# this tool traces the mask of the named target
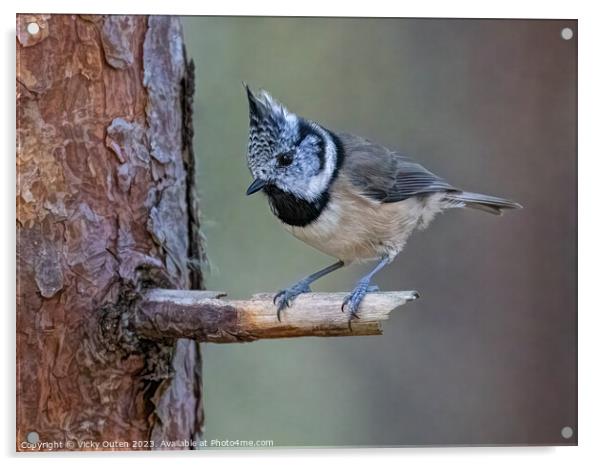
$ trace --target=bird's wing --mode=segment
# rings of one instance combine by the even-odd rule
[[[345,158],[343,164],[343,171],[353,184],[366,196],[384,203],[398,202],[419,195],[440,192],[450,192],[458,190],[442,179],[409,158],[403,155],[355,135],[344,133],[337,133],[345,153]]]

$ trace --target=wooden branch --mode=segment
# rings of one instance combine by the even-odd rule
[[[273,294],[256,294],[249,300],[223,300],[224,292],[154,289],[148,291],[136,308],[132,322],[135,331],[142,337],[153,340],[184,338],[205,342],[222,343],[245,342],[264,339],[312,336],[353,336],[382,334],[381,321],[386,320],[393,309],[417,298],[418,294],[413,291],[381,292],[368,294],[360,307],[359,318],[352,321],[350,330],[348,322],[348,314],[341,312],[341,305],[347,293],[310,293],[298,296],[291,307],[284,310],[281,315],[281,323],[277,320]]]

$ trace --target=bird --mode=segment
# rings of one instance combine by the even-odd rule
[[[335,263],[306,276],[289,287],[279,291],[274,297],[278,321],[284,308],[290,307],[297,296],[310,292],[312,283],[337,269],[355,263],[376,262],[374,268],[359,280],[343,302],[340,310],[348,313],[348,322],[358,318],[361,303],[367,293],[379,290],[372,282],[373,277],[400,253],[414,230],[426,228],[437,214],[447,209],[467,207],[498,215],[505,210],[523,208],[519,203],[499,197],[465,191],[454,186],[407,156],[354,134],[333,131],[316,122],[293,113],[263,89],[255,92],[244,81],[249,107],[249,129],[247,163],[253,179],[245,194],[249,195],[262,191],[266,196],[271,210],[287,231],[298,239],[336,259]]]

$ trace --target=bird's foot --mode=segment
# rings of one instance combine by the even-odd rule
[[[306,280],[302,280],[290,287],[280,291],[275,295],[273,299],[273,303],[277,306],[277,317],[279,322],[281,319],[281,311],[285,308],[290,306],[292,301],[299,295],[304,293],[308,293],[312,291],[309,284]]]
[[[345,299],[341,307],[342,312],[349,311],[349,318],[348,322],[351,331],[351,322],[354,318],[358,319],[359,317],[357,314],[361,303],[367,293],[380,291],[379,290],[378,286],[370,284],[369,276],[360,280],[350,294]]]

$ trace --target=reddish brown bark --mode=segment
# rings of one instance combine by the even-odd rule
[[[199,437],[203,425],[199,343],[181,339],[172,345],[141,340],[130,331],[124,319],[137,290],[145,286],[180,288],[200,287],[201,277],[195,265],[203,257],[197,239],[192,173],[191,134],[184,126],[191,96],[180,23],[176,18],[133,16],[19,15],[17,19],[17,426],[17,450],[27,450],[27,433],[36,432],[41,442],[62,442],[65,449],[80,449],[82,440],[101,442],[101,449],[120,448],[103,442],[127,442],[130,449],[148,448],[152,439],[159,448],[161,440],[184,441]],[[39,30],[35,35],[26,29],[29,23],[37,23]]]

